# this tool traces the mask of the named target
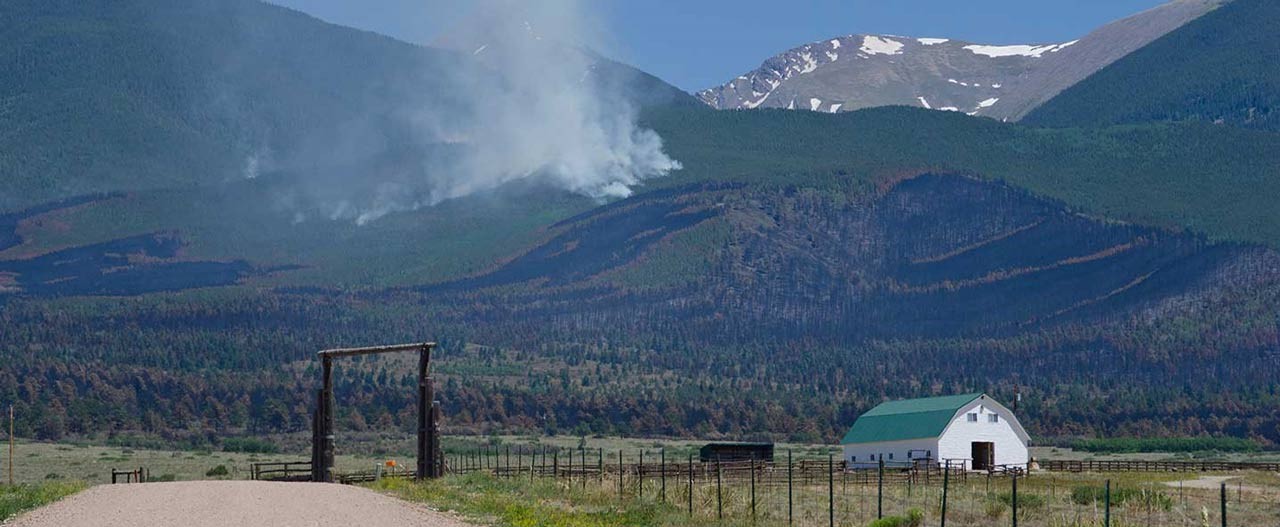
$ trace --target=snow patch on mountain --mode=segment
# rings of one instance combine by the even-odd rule
[[[963,48],[976,54],[996,58],[1018,56],[1038,58],[1042,57],[1047,53],[1055,53],[1073,45],[1079,40],[1060,44],[1039,46],[1025,45],[991,46],[992,45],[972,45],[966,46]]]
[[[876,55],[880,54],[887,55],[897,55],[901,54],[904,47],[903,43],[891,39],[874,36],[866,36],[863,40],[863,45],[859,50],[868,55]]]

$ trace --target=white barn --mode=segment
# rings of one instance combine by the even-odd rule
[[[844,460],[854,466],[877,465],[881,460],[890,465],[903,465],[927,460],[940,463],[962,464],[969,470],[986,470],[1003,465],[1026,466],[1029,462],[1029,436],[1010,410],[983,393],[893,401],[882,403],[859,417],[842,441]]]

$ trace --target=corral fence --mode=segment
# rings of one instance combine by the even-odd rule
[[[600,449],[552,449],[503,446],[446,456],[447,474],[486,474],[496,478],[557,485],[561,490],[599,499],[664,503],[700,521],[758,525],[861,526],[883,518],[900,517],[906,526],[913,515],[920,525],[1085,527],[1245,526],[1280,527],[1280,488],[1251,484],[1249,479],[1232,479],[1231,470],[1263,471],[1273,468],[1268,464],[1176,463],[1064,464],[1040,462],[1039,467],[999,466],[980,472],[968,470],[965,460],[930,460],[877,464],[853,464],[837,461],[835,456],[796,456],[787,451],[771,459],[702,462],[692,454],[673,456],[665,451],[604,451]],[[1152,473],[1167,471],[1191,472],[1183,482],[1176,476]],[[1202,479],[1198,471],[1225,472]],[[1103,474],[1107,471],[1129,471],[1133,474]]]

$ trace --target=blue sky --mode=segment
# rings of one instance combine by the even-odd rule
[[[919,37],[943,37],[994,44],[1065,42],[1080,37],[1099,25],[1162,4],[1161,0],[814,0],[796,2],[784,0],[585,0],[597,7],[611,38],[605,54],[644,69],[690,92],[716,85],[757,67],[768,57],[798,45],[831,37],[856,33],[889,34]],[[471,2],[464,0],[270,0],[338,24],[367,29],[412,42],[429,43],[466,15]]]

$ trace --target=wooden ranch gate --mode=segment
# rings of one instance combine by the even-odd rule
[[[440,412],[439,402],[434,400],[434,391],[430,371],[431,352],[437,346],[432,341],[428,343],[325,350],[318,353],[322,363],[322,384],[313,421],[311,480],[318,482],[335,482],[334,466],[335,462],[334,403],[332,375],[334,358],[401,352],[419,352],[418,370],[417,435],[417,468],[416,475],[419,479],[440,477],[444,471],[444,461],[441,451],[439,432]]]

